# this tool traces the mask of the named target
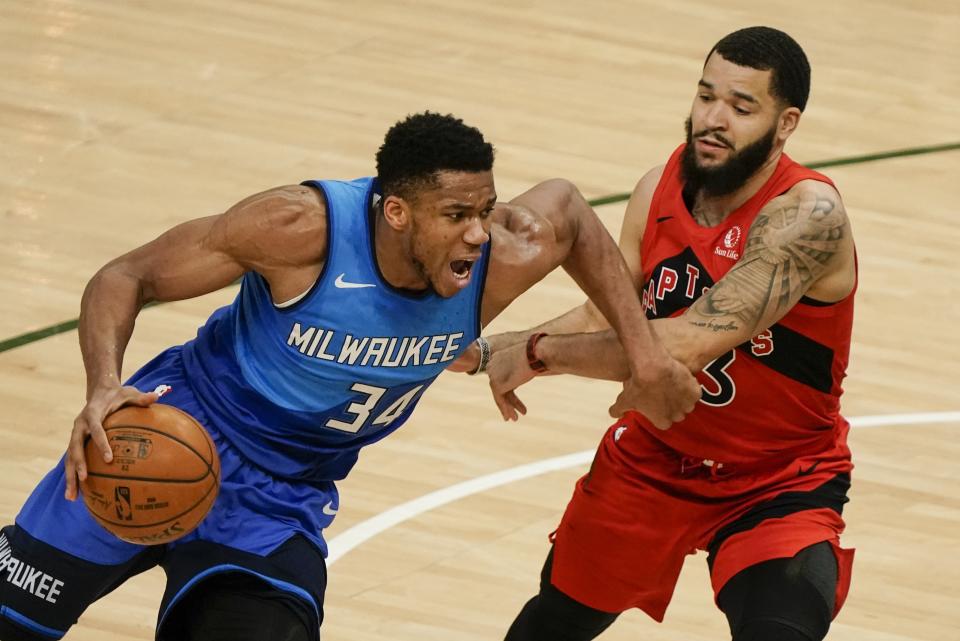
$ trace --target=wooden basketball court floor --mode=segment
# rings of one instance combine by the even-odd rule
[[[218,212],[250,192],[314,177],[349,178],[368,174],[384,130],[407,113],[428,109],[455,113],[481,128],[497,146],[498,193],[506,199],[543,178],[568,176],[591,198],[629,191],[646,168],[662,162],[679,141],[704,56],[718,38],[739,27],[765,23],[788,30],[806,48],[813,67],[812,101],[787,151],[804,163],[960,142],[960,4],[953,0],[764,2],[519,0],[398,2],[40,0],[4,0],[0,5],[0,342],[0,522],[9,523],[35,482],[58,460],[83,399],[83,377],[75,330],[14,346],[6,340],[76,318],[83,284],[103,262],[187,218]],[[845,409],[858,422],[851,435],[856,465],[845,544],[858,548],[852,592],[829,638],[847,641],[960,640],[960,413],[960,362],[956,208],[960,150],[929,152],[827,169],[844,195],[858,242],[861,282]],[[544,461],[593,449],[606,425],[615,387],[568,377],[537,381],[521,392],[531,411],[519,424],[502,424],[482,380],[444,374],[405,428],[365,453],[342,489],[342,511],[328,535],[337,558],[331,567],[323,636],[326,641],[500,640],[518,608],[534,592],[548,534],[559,518],[588,453],[549,468]],[[723,618],[711,603],[703,554],[689,558],[665,623],[657,625],[635,611],[623,617],[603,639],[701,640],[729,638]],[[102,641],[150,639],[164,576],[158,569],[138,577],[91,608],[67,638]],[[233,298],[231,289],[195,300],[145,310],[126,358],[128,374],[163,347],[188,339],[211,310]],[[581,296],[566,276],[555,273],[497,320],[491,331],[530,325],[580,303]],[[615,234],[623,203],[597,208]],[[488,476],[527,464],[512,476]],[[426,495],[439,506],[413,502]]]

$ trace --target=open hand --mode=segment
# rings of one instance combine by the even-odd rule
[[[158,400],[158,393],[144,393],[131,386],[114,386],[95,390],[78,416],[75,420],[65,458],[66,491],[64,496],[69,500],[76,500],[78,491],[78,481],[86,480],[87,470],[84,452],[84,447],[87,437],[91,438],[102,455],[105,462],[109,462],[114,458],[102,424],[107,416],[121,407],[127,405],[147,406]]]
[[[533,378],[537,375],[530,367],[527,361],[525,343],[521,342],[506,348],[500,349],[492,355],[487,370],[490,385],[494,400],[500,410],[505,421],[518,420],[519,416],[526,414],[526,407],[513,391]]]

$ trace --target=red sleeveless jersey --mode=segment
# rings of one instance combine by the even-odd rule
[[[849,457],[845,439],[849,426],[840,414],[841,383],[848,363],[853,313],[853,292],[843,300],[829,305],[803,298],[776,325],[711,362],[698,376],[704,394],[691,415],[664,432],[635,412],[630,417],[667,445],[685,455],[723,463],[756,464],[832,449]],[[683,201],[680,167],[683,144],[670,157],[653,197],[641,246],[642,268],[645,284],[641,299],[649,319],[678,315],[731,269],[742,255],[748,230],[762,206],[803,180],[811,179],[833,184],[826,176],[799,165],[783,153],[773,175],[749,200],[716,227],[700,227]]]

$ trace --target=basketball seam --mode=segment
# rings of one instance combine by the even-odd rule
[[[217,474],[213,472],[212,464],[205,459],[201,453],[190,444],[173,435],[158,429],[142,425],[123,424],[119,425],[112,425],[103,429],[107,432],[118,429],[139,429],[158,434],[170,439],[182,445],[196,455],[206,466],[209,474],[212,474],[219,481]],[[191,417],[191,420],[199,426],[208,440],[210,437],[204,428]]]
[[[97,520],[107,524],[128,528],[135,529],[151,527],[156,527],[179,518],[189,513],[197,507],[209,496],[211,492],[219,488],[218,484],[213,483],[204,495],[188,508],[182,512],[164,520],[148,524],[135,525],[123,522],[113,521],[107,519],[95,513],[91,510],[88,510]]]
[[[190,420],[203,432],[209,452],[210,462],[195,448],[189,443],[165,431],[144,425],[126,424],[113,425],[103,428],[105,432],[121,429],[137,429],[163,436],[179,444],[197,456],[206,465],[206,472],[199,478],[187,480],[127,476],[88,472],[88,476],[118,480],[171,483],[197,483],[212,475],[214,481],[197,501],[182,512],[158,522],[137,525],[108,519],[90,510],[89,513],[102,525],[110,525],[134,530],[146,528],[154,528],[174,521],[188,514],[200,506],[214,493],[213,503],[219,494],[220,476],[214,468],[213,462],[219,462],[219,457],[213,445],[212,438],[207,430],[191,415],[172,405],[163,405],[175,410]],[[193,531],[203,519],[187,531]],[[147,545],[142,543],[134,543],[140,545]],[[124,538],[114,533],[119,538]]]
[[[216,478],[209,470],[199,477],[190,479],[171,479],[160,477],[143,477],[115,474],[109,474],[94,472],[88,472],[87,477],[93,477],[122,480],[139,481],[169,483],[195,483],[203,480],[209,476],[214,476],[214,481]]]
[[[212,437],[209,432],[195,417],[178,407],[177,406],[164,404],[164,406],[172,408],[182,415],[196,424],[203,430],[207,437],[205,441],[208,446],[211,462],[215,457],[220,458],[216,452]],[[219,479],[218,474],[213,474],[219,485]]]

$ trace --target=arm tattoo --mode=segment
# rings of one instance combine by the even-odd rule
[[[824,272],[829,261],[839,251],[843,237],[847,233],[845,211],[837,199],[820,195],[806,194],[787,199],[771,201],[757,216],[750,229],[743,256],[733,268],[694,304],[694,310],[708,319],[690,322],[717,331],[736,331],[741,327],[748,327],[753,332],[759,330],[765,319],[782,317]]]

